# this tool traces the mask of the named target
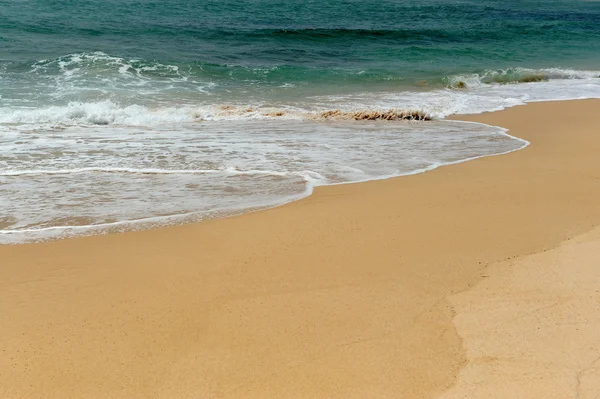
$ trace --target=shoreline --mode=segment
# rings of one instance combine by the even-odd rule
[[[555,247],[568,238],[584,233],[600,222],[600,177],[595,156],[600,145],[593,114],[600,100],[579,100],[566,102],[534,103],[497,112],[456,118],[510,129],[511,134],[533,143],[528,147],[502,156],[489,156],[415,175],[351,184],[316,187],[312,196],[276,208],[199,223],[111,235],[79,237],[41,243],[0,247],[0,256],[8,266],[0,268],[0,303],[6,311],[0,319],[0,348],[9,354],[0,361],[0,390],[7,397],[257,397],[434,397],[453,385],[468,357],[453,323],[454,307],[448,298],[477,284],[485,265]]]
[[[386,175],[360,180],[315,185],[309,181],[306,181],[306,188],[303,193],[291,196],[283,201],[265,205],[257,205],[247,208],[219,208],[208,211],[200,211],[174,215],[158,216],[132,220],[122,220],[94,225],[54,226],[19,230],[0,229],[0,237],[24,233],[41,234],[45,232],[58,230],[62,231],[61,236],[44,237],[24,239],[24,241],[12,241],[0,242],[0,245],[16,245],[31,244],[83,237],[111,234],[117,234],[150,230],[159,228],[174,227],[190,224],[241,216],[245,214],[263,211],[279,207],[302,200],[311,196],[316,188],[343,185],[359,184],[416,175],[432,171],[442,167],[460,164],[482,158],[499,156],[522,150],[531,144],[526,140],[508,134],[508,130],[499,126],[494,126],[479,122],[473,122],[461,119],[459,115],[443,118],[438,121],[455,122],[468,124],[472,123],[502,130],[499,135],[505,136],[521,143],[521,147],[493,154],[478,155],[454,161],[435,163],[427,167],[393,175]],[[461,117],[466,118],[471,115],[464,115]]]

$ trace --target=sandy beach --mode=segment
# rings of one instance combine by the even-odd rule
[[[600,230],[593,230],[600,222],[600,140],[599,99],[562,102],[534,103],[499,112],[456,118],[509,128],[510,134],[532,142],[525,150],[449,166],[426,173],[380,181],[318,188],[311,197],[284,206],[227,219],[146,231],[68,239],[44,243],[0,247],[0,398],[381,398],[597,398],[600,394],[600,336],[598,322],[600,295]]]

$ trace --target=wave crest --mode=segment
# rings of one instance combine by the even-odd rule
[[[448,88],[462,89],[484,85],[530,83],[545,82],[551,80],[583,79],[600,78],[600,71],[579,70],[555,68],[536,69],[522,68],[510,68],[499,70],[488,70],[478,74],[452,76],[444,79],[444,82]]]
[[[179,72],[179,67],[175,65],[164,64],[154,61],[147,61],[137,58],[127,59],[120,57],[111,56],[102,52],[94,52],[90,53],[75,53],[48,60],[41,60],[34,62],[31,66],[31,72],[41,74],[60,74],[70,78],[73,74],[86,75],[99,75],[108,72],[115,72],[121,75],[134,75],[140,78],[160,77],[167,78],[184,78]]]
[[[392,109],[332,110],[312,111],[282,107],[262,107],[223,105],[188,106],[153,108],[137,105],[122,106],[111,101],[100,102],[72,102],[64,106],[55,106],[43,108],[20,109],[8,108],[0,108],[0,123],[7,124],[46,124],[71,126],[76,125],[114,125],[137,126],[173,125],[203,121],[228,120],[269,119],[308,120],[383,120],[392,121],[409,120],[426,121],[433,118],[423,110],[403,109]]]

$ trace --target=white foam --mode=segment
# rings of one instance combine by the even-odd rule
[[[210,174],[243,175],[260,175],[283,176],[290,174],[276,171],[262,170],[239,170],[233,167],[228,167],[221,169],[171,169],[143,168],[139,169],[133,168],[105,167],[81,167],[83,168],[65,169],[38,169],[10,170],[0,171],[0,176],[26,176],[57,175],[81,174],[92,173],[133,174],[147,174],[168,175],[172,174],[179,175]]]
[[[0,108],[0,123],[5,124],[111,125],[155,127],[165,125],[193,123],[202,120],[224,120],[281,119],[292,120],[313,119],[323,112],[337,109],[347,112],[363,111],[410,110],[421,111],[439,119],[452,114],[470,114],[500,110],[529,102],[593,98],[600,98],[600,72],[552,68],[538,70],[515,68],[510,70],[490,71],[483,73],[449,78],[449,85],[454,86],[459,82],[465,82],[467,89],[443,89],[427,91],[405,91],[394,93],[389,92],[307,97],[296,103],[282,103],[278,105],[240,104],[236,106],[216,104],[196,104],[190,103],[174,106],[159,102],[154,105],[126,104],[111,100],[95,101],[72,101],[64,105],[37,107],[12,106]],[[544,77],[547,81],[501,84],[496,82],[509,82],[513,79],[532,77]],[[127,73],[129,66],[124,60],[106,56],[119,65],[123,73]],[[83,61],[81,56],[72,56],[66,65],[74,64],[78,65]],[[159,67],[137,67],[136,74]],[[177,66],[163,66],[167,70],[177,72]],[[102,54],[87,58],[94,60]],[[194,88],[203,91],[204,86]]]
[[[507,68],[509,69],[489,70],[475,74],[450,76],[447,80],[450,87],[454,87],[461,82],[465,83],[467,87],[471,88],[491,84],[506,84],[531,83],[539,83],[551,80],[564,80],[595,79],[600,77],[599,71],[552,68],[533,69],[527,68]]]
[[[46,107],[6,106],[0,109],[0,184],[2,191],[0,198],[0,243],[16,243],[153,226],[227,215],[280,204],[309,195],[315,186],[350,183],[424,172],[445,165],[518,150],[529,143],[508,135],[504,129],[484,125],[444,121],[391,123],[381,122],[318,121],[321,112],[338,109],[347,112],[362,110],[419,110],[438,118],[457,113],[465,114],[499,110],[529,102],[600,97],[600,80],[597,72],[556,69],[532,70],[515,69],[451,78],[450,86],[459,81],[466,82],[467,89],[443,89],[424,92],[370,93],[305,97],[293,102],[274,104],[205,104],[186,101],[180,104],[152,100],[133,104],[120,100],[76,101]],[[57,61],[40,62],[38,68],[60,68],[60,95],[81,92],[82,86],[69,86],[87,72],[84,66],[100,59],[116,68],[127,84],[141,87],[136,93],[144,93],[147,72],[158,70],[173,73],[172,79],[182,79],[176,66],[160,65],[138,65],[136,60],[124,60],[99,53],[92,55],[79,54]],[[528,83],[500,84],[514,79],[526,80],[539,75],[548,80]]]
[[[450,79],[454,82],[466,82],[467,89],[446,89],[418,92],[380,93],[369,93],[332,96],[320,96],[314,98],[314,102],[322,107],[337,108],[351,107],[355,109],[368,108],[382,109],[391,108],[410,109],[410,108],[422,110],[436,118],[442,118],[454,114],[475,114],[500,110],[530,102],[567,100],[593,98],[600,98],[600,72],[590,71],[577,71],[548,69],[545,73],[550,76],[548,81],[525,83],[499,84],[495,83],[491,84],[485,83],[485,75],[459,76]]]
[[[123,125],[151,126],[153,125],[186,123],[196,121],[194,109],[188,107],[151,109],[144,106],[136,105],[123,106],[108,100],[97,102],[71,102],[64,106],[53,106],[41,108],[0,108],[0,123],[11,124],[51,124],[74,125],[106,125],[110,124]]]
[[[273,206],[309,195],[315,186],[363,181],[420,172],[475,156],[488,155],[519,148],[524,144],[505,136],[502,130],[486,126],[453,122],[404,123],[374,122],[329,122],[273,120],[267,123],[262,121],[216,121],[164,130],[144,130],[128,127],[69,127],[51,132],[33,133],[29,131],[0,135],[0,148],[6,156],[0,159],[0,180],[3,190],[0,206],[12,219],[0,218],[3,227],[0,242],[14,243],[134,228],[227,215],[242,210]]]

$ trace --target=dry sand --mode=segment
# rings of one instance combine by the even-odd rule
[[[555,249],[552,265],[546,261],[549,253],[526,256],[559,246],[563,241],[591,230],[600,220],[600,100],[532,104],[496,113],[462,118],[507,127],[512,134],[533,142],[526,150],[441,168],[424,174],[374,182],[321,188],[307,199],[278,208],[227,219],[169,228],[0,248],[0,398],[386,398],[471,397],[547,397],[547,393],[597,398],[598,316],[600,278],[593,268],[600,256],[600,236],[595,232]],[[555,323],[576,323],[577,329],[557,328]],[[522,256],[512,263],[496,263]]]
[[[600,395],[600,228],[576,238],[553,250],[491,265],[486,271],[487,277],[474,288],[451,297],[451,302],[457,312],[455,324],[467,352],[468,364],[461,372],[457,384],[439,399],[488,398],[598,399]]]

